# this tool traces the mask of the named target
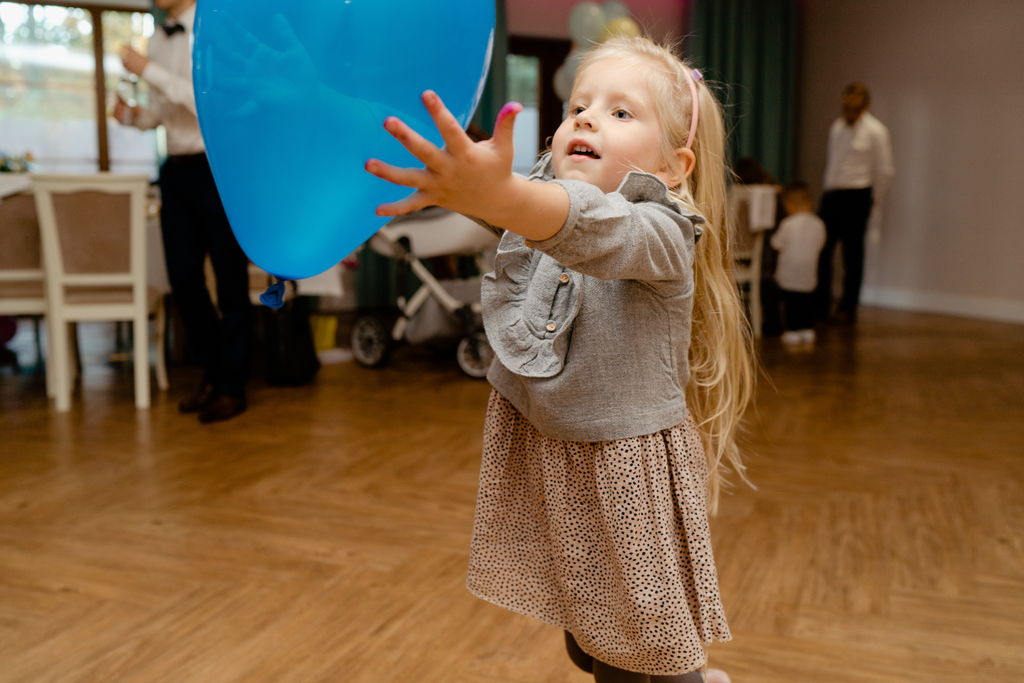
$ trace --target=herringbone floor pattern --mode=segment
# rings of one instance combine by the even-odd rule
[[[251,410],[232,422],[204,427],[176,413],[175,402],[189,386],[187,372],[174,373],[172,397],[158,397],[150,412],[134,411],[130,372],[86,366],[85,387],[66,416],[48,409],[38,376],[0,377],[0,682],[348,682],[583,683],[591,678],[571,667],[556,630],[472,598],[463,587],[487,386],[462,377],[451,360],[412,348],[398,351],[390,368],[371,372],[349,364],[325,367],[315,386],[298,389],[254,388]],[[766,376],[748,437],[750,474],[759,489],[735,488],[713,524],[723,596],[736,640],[712,648],[713,664],[731,671],[735,683],[851,683],[1024,680],[1024,327],[869,309],[856,329],[830,329],[812,354],[787,354],[771,339],[763,347]]]

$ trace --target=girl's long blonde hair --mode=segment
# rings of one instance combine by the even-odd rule
[[[612,38],[590,51],[579,68],[580,73],[599,60],[617,57],[635,62],[640,77],[648,77],[664,141],[663,155],[681,179],[685,176],[674,150],[685,146],[690,128],[692,98],[688,78],[695,78],[698,96],[698,124],[691,147],[697,162],[691,175],[672,191],[677,200],[707,218],[695,249],[692,336],[689,348],[690,379],[686,388],[687,405],[699,429],[708,463],[710,510],[716,511],[725,467],[730,467],[742,480],[747,481],[737,439],[744,413],[753,396],[754,376],[751,336],[734,278],[727,218],[725,136],[722,111],[714,95],[690,67],[671,50],[644,38]]]

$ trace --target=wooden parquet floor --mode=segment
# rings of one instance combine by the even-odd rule
[[[569,664],[558,630],[475,599],[463,588],[487,386],[462,377],[451,360],[411,347],[398,352],[389,368],[371,372],[349,364],[326,366],[314,386],[297,389],[253,388],[250,411],[232,422],[203,427],[176,412],[175,402],[191,384],[186,371],[172,374],[173,391],[144,412],[134,411],[130,372],[86,368],[85,387],[65,416],[48,409],[40,377],[0,376],[0,682],[322,682],[582,683],[592,679]],[[813,353],[788,354],[772,339],[764,343],[765,380],[749,430],[750,472],[759,489],[735,488],[712,524],[722,589],[735,640],[711,647],[713,664],[730,670],[735,683],[1024,682],[1024,327],[869,309],[856,329],[829,329]]]

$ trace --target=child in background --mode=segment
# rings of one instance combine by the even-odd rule
[[[790,347],[813,346],[815,341],[814,318],[814,292],[817,286],[818,259],[826,238],[825,226],[822,220],[814,213],[807,185],[801,182],[787,185],[782,192],[782,199],[787,215],[771,238],[771,246],[779,252],[775,278],[781,291],[785,313],[786,330],[782,336],[783,343]]]
[[[528,180],[512,174],[514,119],[522,107],[514,102],[501,110],[493,139],[474,144],[433,92],[422,97],[446,144],[441,150],[394,117],[384,127],[427,167],[405,170],[370,159],[366,169],[381,178],[419,190],[402,201],[378,207],[379,215],[397,215],[436,204],[505,230],[492,273],[484,277],[482,300],[487,336],[497,356],[487,376],[493,387],[485,423],[484,450],[470,556],[468,588],[484,600],[563,628],[570,658],[600,683],[691,683],[728,681],[723,671],[706,671],[705,643],[730,639],[719,594],[706,516],[716,505],[724,465],[744,476],[735,436],[752,391],[749,334],[727,263],[724,137],[720,108],[699,74],[669,51],[641,38],[614,38],[593,49],[579,68],[565,119]]]

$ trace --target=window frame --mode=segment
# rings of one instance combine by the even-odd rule
[[[107,11],[122,12],[141,12],[148,11],[148,7],[141,3],[112,4],[61,0],[3,0],[28,6],[58,6],[83,10],[89,13],[93,28],[92,33],[92,41],[94,64],[95,109],[94,114],[98,147],[97,159],[98,171],[103,172],[109,171],[111,167],[107,108],[106,73],[104,67],[104,42],[102,13]]]
[[[554,74],[566,59],[572,47],[571,41],[565,39],[545,38],[531,36],[509,35],[508,53],[537,58],[540,64],[538,102],[538,150],[545,150],[548,145],[548,139],[562,122],[563,114],[562,102],[554,90]]]

